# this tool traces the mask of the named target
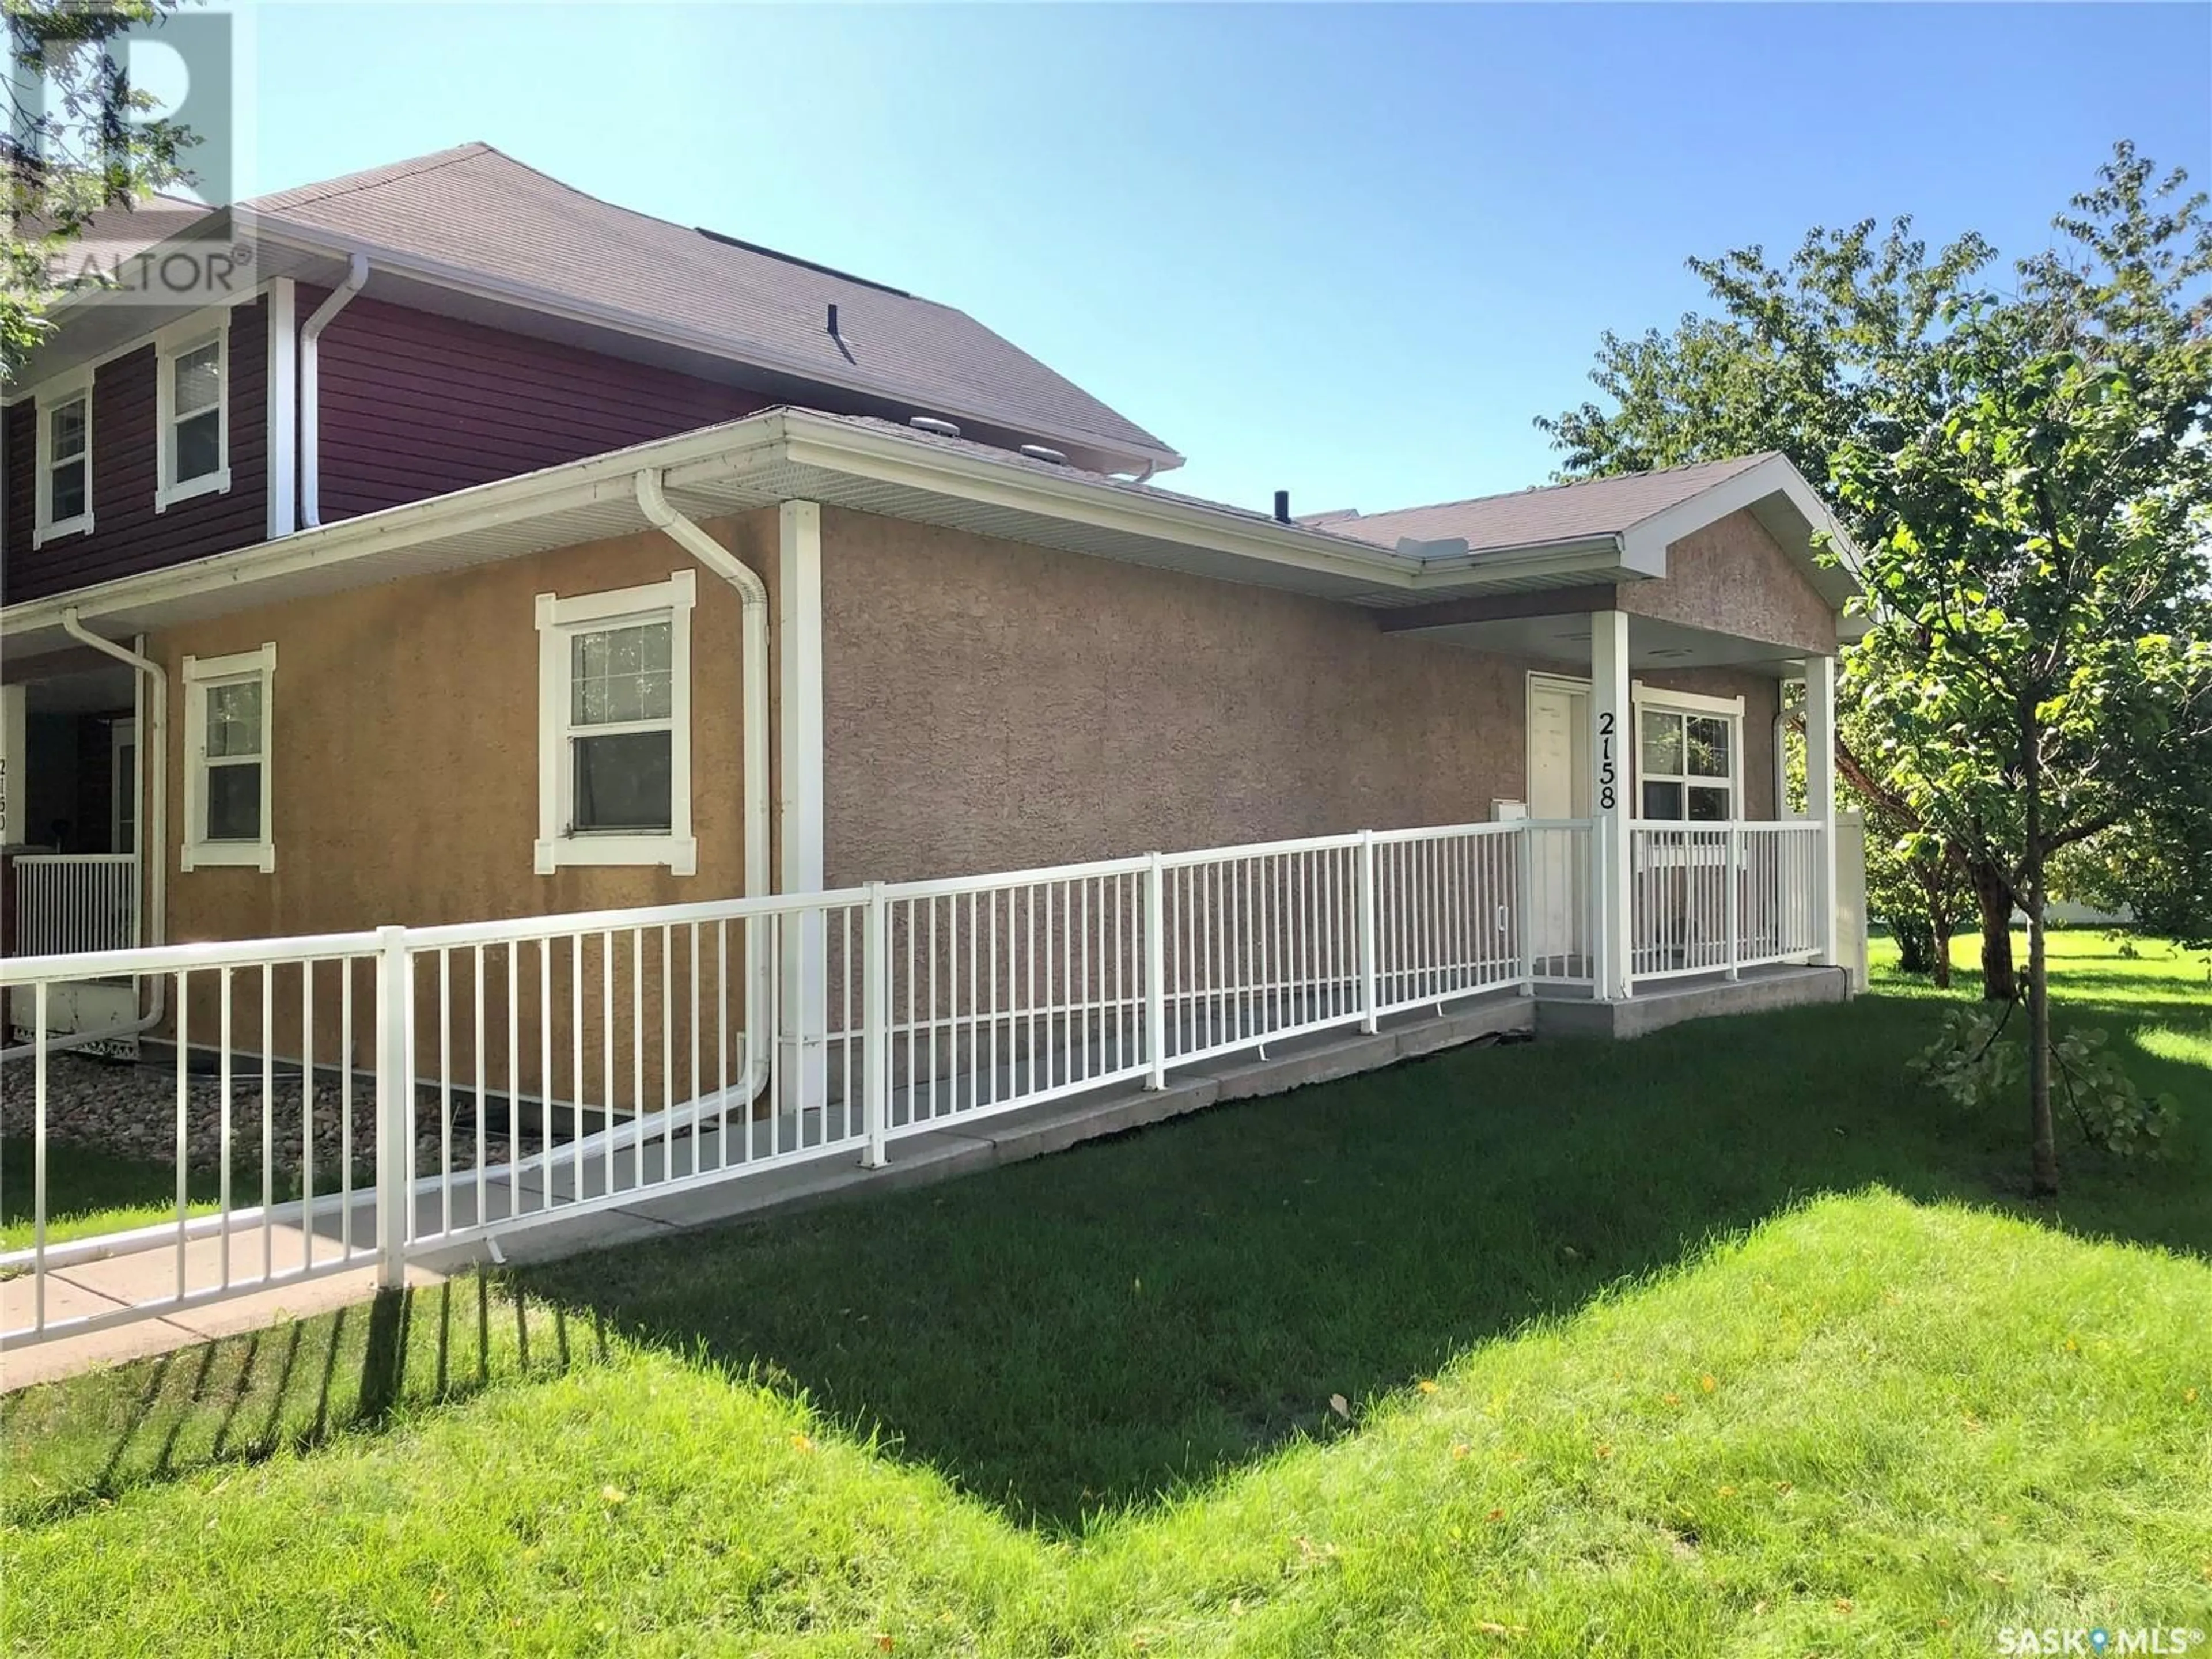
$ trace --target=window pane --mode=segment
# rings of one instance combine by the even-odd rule
[[[1725,821],[1729,817],[1730,790],[1693,786],[1688,792],[1689,817],[1692,821],[1708,822]]]
[[[207,839],[210,841],[258,841],[260,835],[261,767],[258,762],[210,766],[206,771]]]
[[[211,410],[178,422],[173,430],[173,482],[182,483],[215,473],[221,466],[221,411]]]
[[[665,732],[648,732],[573,738],[574,807],[573,830],[577,832],[617,830],[664,832],[672,827],[672,735]]]
[[[210,757],[258,756],[261,751],[260,713],[261,686],[258,680],[208,688],[206,745]]]
[[[1683,786],[1679,783],[1657,783],[1647,781],[1642,785],[1643,817],[1652,819],[1680,820],[1683,816]]]
[[[1678,775],[1683,771],[1682,718],[1676,714],[1646,712],[1641,719],[1642,769],[1648,774]]]
[[[52,469],[50,495],[50,514],[52,522],[60,523],[82,515],[86,510],[85,460],[79,459],[64,463]]]
[[[211,342],[173,360],[173,397],[172,414],[179,416],[212,408],[219,402],[221,392],[219,343]]]
[[[85,448],[87,404],[82,398],[51,410],[49,439],[51,459],[58,461],[82,455]]]
[[[588,725],[671,719],[672,714],[672,682],[668,665],[671,659],[672,625],[665,621],[576,634],[571,641],[572,724]]]
[[[1723,717],[1693,717],[1687,720],[1687,772],[1692,776],[1728,778],[1731,774],[1729,761],[1730,722]]]

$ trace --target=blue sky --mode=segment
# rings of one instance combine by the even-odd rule
[[[1683,258],[1753,241],[1784,250],[1811,226],[1910,210],[1931,240],[1976,227],[2011,253],[2044,244],[2049,220],[2122,136],[2212,185],[2212,5],[849,7],[264,4],[258,21],[259,188],[272,189],[477,138],[609,199],[781,247],[960,306],[1158,433],[1191,458],[1176,487],[1257,506],[1286,486],[1298,511],[1382,507],[1515,488],[1545,478],[1555,462],[1530,417],[1580,400],[1598,334],[1668,323],[1698,298]]]

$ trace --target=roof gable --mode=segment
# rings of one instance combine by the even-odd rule
[[[1302,522],[1324,525],[1331,532],[1395,548],[1401,542],[1463,540],[1473,552],[1621,533],[1771,458],[1756,454],[1668,470],[1603,477],[1461,501],[1368,514],[1340,513],[1318,515]]]

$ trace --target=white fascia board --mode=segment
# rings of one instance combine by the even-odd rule
[[[1578,583],[1634,580],[1662,573],[1646,571],[1630,566],[1620,537],[1610,535],[1474,553],[1422,562],[1408,585],[1419,592],[1474,592],[1505,582],[1543,577],[1572,578]]]
[[[903,436],[794,410],[778,410],[285,536],[273,541],[0,610],[0,635],[13,636],[58,627],[64,608],[93,617],[146,609],[449,538],[596,507],[635,505],[635,475],[656,469],[668,491],[726,489],[787,467],[813,468],[1249,559],[1257,564],[1316,572],[1385,592],[1438,594],[1538,578],[1568,582],[1626,577],[1621,549],[1609,538],[1424,562],[1379,547],[1080,475],[1060,476],[1012,460],[945,449]],[[793,492],[761,488],[763,504]]]
[[[1276,526],[1170,497],[1140,494],[1137,489],[1075,477],[1056,477],[1006,462],[927,447],[890,434],[811,420],[800,411],[787,412],[787,459],[793,465],[835,471],[1139,536],[1179,543],[1381,586],[1408,587],[1419,565],[1400,555],[1291,526]]]
[[[555,294],[530,283],[485,275],[363,240],[262,221],[259,238],[299,251],[341,259],[360,252],[389,274],[728,362],[872,396],[914,404],[949,418],[1053,438],[1131,462],[1133,470],[1149,463],[1156,471],[1173,470],[1187,459],[1170,448],[1150,449],[1078,428],[1040,425],[1034,416],[999,407],[949,400],[941,390],[910,386],[869,375],[842,374],[813,359],[803,358],[749,341],[741,353],[718,336]]]

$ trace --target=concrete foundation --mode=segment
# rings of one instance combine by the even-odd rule
[[[1627,1001],[1600,1002],[1584,997],[1543,996],[1535,1004],[1535,1030],[1541,1037],[1634,1038],[1689,1020],[1845,1001],[1851,993],[1847,970],[1838,967],[1784,966],[1746,970],[1734,981],[1719,975],[1644,984]]]

